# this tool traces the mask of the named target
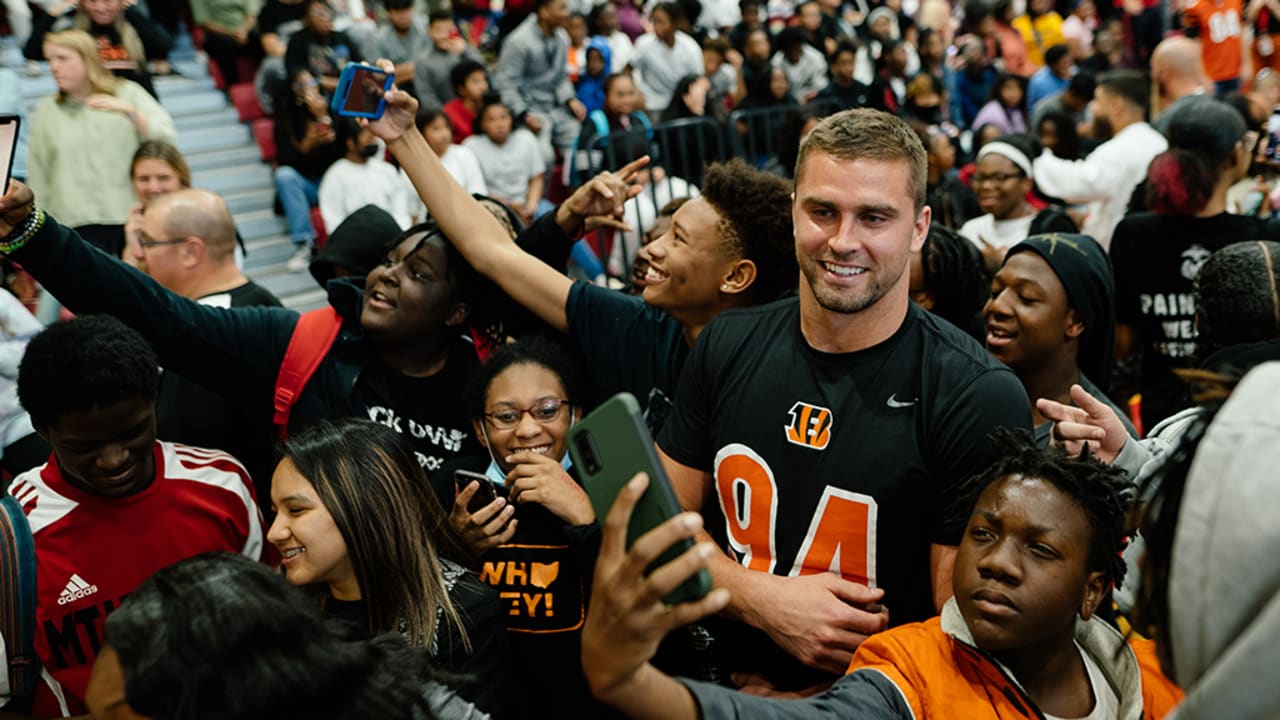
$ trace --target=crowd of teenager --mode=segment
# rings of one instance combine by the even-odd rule
[[[191,0],[189,9],[120,0],[37,3],[26,55],[46,60],[58,90],[29,116],[29,145],[0,201],[0,245],[7,291],[0,294],[0,443],[7,491],[0,501],[0,717],[287,718],[1273,718],[1280,705],[1268,668],[1280,661],[1279,475],[1280,217],[1272,217],[1280,100],[1265,0],[1119,4],[838,2],[457,2],[445,9],[405,0]],[[286,269],[309,272],[327,293],[324,308],[299,314],[244,274],[244,248],[226,199],[197,187],[155,86],[179,23],[197,28],[203,53],[228,82],[251,83],[274,118],[276,198],[296,250]],[[570,430],[605,399],[634,395],[667,478],[637,474],[598,516],[590,474],[569,457]],[[342,66],[359,60],[396,74],[381,118],[357,121],[330,110]],[[683,511],[641,534],[629,524],[634,508],[665,480]],[[671,592],[708,570],[712,591],[675,603]]]

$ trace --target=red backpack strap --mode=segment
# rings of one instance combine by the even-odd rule
[[[326,306],[300,315],[280,366],[273,397],[273,423],[278,429],[279,439],[287,439],[291,410],[304,387],[314,374],[336,339],[342,324],[341,319],[333,307]]]

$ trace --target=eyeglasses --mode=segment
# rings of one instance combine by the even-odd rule
[[[560,413],[561,408],[571,406],[568,400],[554,399],[542,399],[532,406],[524,409],[514,408],[506,408],[493,412],[484,414],[496,429],[506,430],[513,429],[519,425],[525,413],[530,415],[535,421],[541,424],[546,424],[556,420]]]
[[[180,244],[185,242],[187,238],[181,238],[165,240],[155,240],[148,237],[144,234],[140,233],[139,242],[139,246],[144,249],[156,247]]]
[[[972,185],[977,185],[989,182],[996,183],[1003,183],[1016,178],[1021,178],[1022,175],[1015,173],[998,173],[986,175],[976,174],[972,176]]]

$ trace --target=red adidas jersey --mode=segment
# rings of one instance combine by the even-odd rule
[[[206,551],[231,551],[259,560],[263,550],[263,525],[250,478],[238,461],[223,452],[157,441],[154,452],[157,479],[146,490],[126,497],[108,498],[86,492],[66,483],[54,459],[15,478],[8,490],[22,505],[31,526],[36,551],[37,593],[35,648],[43,666],[42,679],[32,703],[35,718],[60,717],[88,712],[82,700],[96,655],[102,643],[105,617],[146,578],[161,568]]]

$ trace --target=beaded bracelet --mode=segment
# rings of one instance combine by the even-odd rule
[[[42,228],[46,218],[46,214],[42,208],[36,208],[28,217],[21,226],[12,232],[0,242],[0,254],[9,254],[21,248]]]

